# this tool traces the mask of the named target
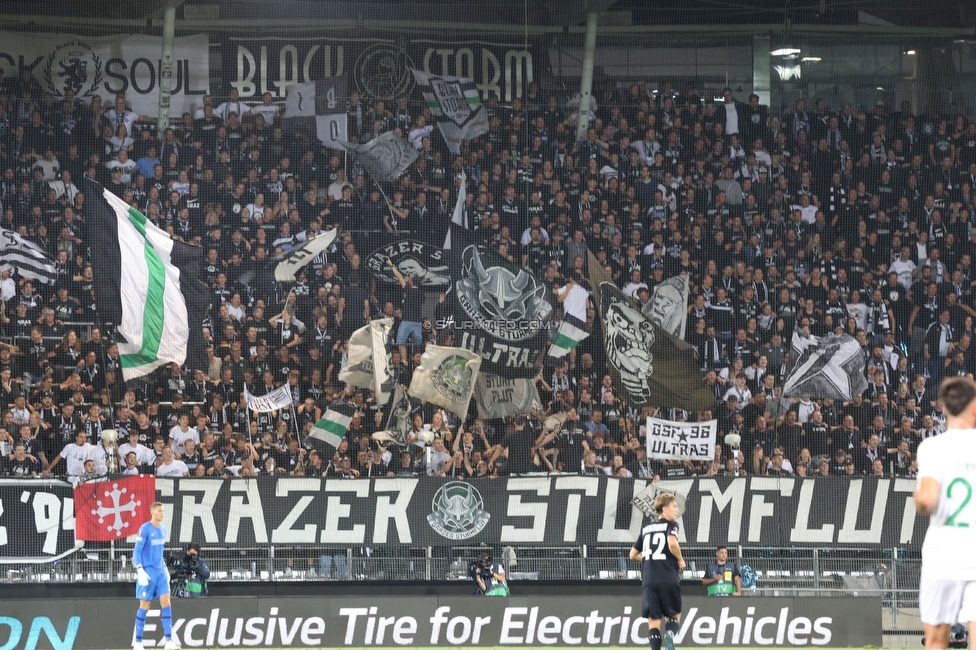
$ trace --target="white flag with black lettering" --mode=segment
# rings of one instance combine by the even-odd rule
[[[390,375],[386,350],[386,342],[393,325],[393,320],[388,317],[372,321],[366,326],[353,332],[348,341],[347,366],[341,369],[338,376],[339,380],[356,387],[367,388],[374,391],[377,404],[385,406],[390,396]]]
[[[647,421],[646,442],[648,458],[664,460],[677,460],[708,461],[713,460],[718,428],[717,420],[691,423],[670,421],[649,417]]]
[[[244,390],[245,400],[249,409],[255,412],[270,412],[285,408],[289,408],[293,405],[291,392],[287,384],[280,387],[261,396],[255,396],[250,393],[245,385]]]

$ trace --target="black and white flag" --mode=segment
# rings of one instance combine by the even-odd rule
[[[392,181],[404,173],[407,169],[420,155],[418,151],[408,145],[393,132],[389,131],[377,137],[362,145],[354,145],[343,141],[342,145],[353,159],[375,180],[381,182],[388,182]]]
[[[275,265],[274,272],[275,280],[281,282],[294,282],[300,270],[312,262],[314,258],[328,248],[336,240],[337,230],[333,229],[325,232],[321,232],[316,236],[306,240],[300,244],[289,249],[274,258]]]
[[[396,383],[390,403],[384,430],[378,431],[372,434],[372,438],[378,442],[395,444],[399,446],[407,446],[407,436],[411,430],[412,425],[410,416],[412,408],[409,398],[400,385]]]
[[[346,112],[347,96],[347,87],[345,75],[318,81],[288,85],[285,109],[282,124],[284,130],[292,132],[303,131],[314,132],[318,140],[327,147],[334,149],[343,149],[342,141],[348,141],[348,116]]]
[[[348,341],[347,366],[341,369],[338,375],[339,380],[354,386],[373,390],[377,405],[385,405],[390,397],[390,375],[385,344],[393,325],[393,318],[384,318],[371,321],[368,325],[353,332]]]
[[[865,362],[859,342],[849,335],[822,337],[811,336],[798,328],[793,333],[791,354],[792,366],[785,380],[783,393],[785,397],[809,397],[815,399],[831,399],[849,401],[857,394],[864,392],[868,387],[865,371]]]
[[[432,114],[451,152],[458,155],[463,141],[472,139],[489,131],[487,111],[482,105],[478,88],[473,79],[468,79],[450,76],[428,74],[417,70],[413,70],[414,76]]]
[[[696,411],[714,408],[715,396],[705,387],[693,348],[653,322],[632,299],[625,296],[617,286],[609,282],[603,282],[599,286],[601,320],[604,331],[604,345],[611,375],[621,400],[632,406],[655,406]]]
[[[684,339],[687,317],[687,309],[689,290],[689,281],[687,275],[678,275],[670,278],[655,286],[651,300],[643,308],[643,313],[651,319],[651,321],[665,329],[677,338]]]
[[[9,271],[14,270],[21,276],[35,280],[45,284],[53,284],[57,278],[57,271],[54,264],[37,245],[23,238],[15,232],[0,228],[0,271]]]

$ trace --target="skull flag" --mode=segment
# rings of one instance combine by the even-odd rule
[[[461,228],[452,230],[454,248],[450,252],[454,257],[454,283],[452,289],[454,305],[453,345],[480,354],[486,372],[507,377],[531,377],[536,374],[535,363],[543,347],[541,338],[551,323],[552,307],[547,298],[546,285],[528,270],[512,263],[491,249],[471,241],[471,233]]]
[[[75,538],[82,541],[111,541],[120,540],[137,533],[140,527],[150,519],[150,506],[156,499],[155,477],[139,475],[104,481],[81,483],[74,489],[74,501],[76,525]]]
[[[693,348],[650,320],[632,300],[626,297],[616,285],[604,281],[600,286],[600,307],[606,356],[618,397],[624,402],[637,407],[650,406],[679,408],[690,411],[700,411],[715,407],[715,398],[705,387]]]

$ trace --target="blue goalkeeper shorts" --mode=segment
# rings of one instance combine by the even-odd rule
[[[150,579],[148,585],[140,585],[137,580],[135,594],[136,598],[140,600],[152,601],[156,600],[162,595],[170,593],[169,582],[169,576],[167,572],[148,572]]]

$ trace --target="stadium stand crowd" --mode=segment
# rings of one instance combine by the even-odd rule
[[[111,465],[100,437],[103,429],[119,430],[120,471],[224,477],[274,473],[348,478],[423,473],[464,477],[547,471],[666,478],[739,474],[825,476],[858,474],[913,476],[916,444],[941,432],[945,417],[935,394],[942,376],[973,374],[976,124],[952,109],[945,115],[914,115],[912,106],[856,108],[800,99],[781,115],[726,88],[722,98],[700,97],[694,85],[604,82],[594,94],[588,134],[575,142],[577,99],[545,94],[534,83],[508,106],[489,96],[490,131],[450,155],[427,110],[403,97],[391,107],[349,93],[349,139],[362,143],[391,129],[421,151],[420,158],[384,192],[342,153],[282,130],[282,107],[267,94],[260,104],[211,100],[158,135],[151,120],[127,109],[125,99],[54,102],[30,81],[9,78],[0,85],[3,226],[37,242],[56,263],[58,279],[49,286],[5,271],[0,282],[4,343],[0,348],[1,447],[6,475],[99,476]],[[569,279],[588,290],[588,249],[626,293],[645,303],[659,282],[686,273],[692,286],[685,339],[697,349],[704,381],[716,396],[713,412],[633,409],[615,397],[599,335],[590,336],[566,361],[541,358],[537,384],[547,413],[570,412],[559,432],[543,432],[539,413],[484,423],[471,415],[466,423],[427,404],[416,403],[407,447],[379,446],[370,437],[384,422],[368,390],[347,388],[338,381],[349,335],[373,317],[392,316],[391,367],[405,387],[420,359],[420,345],[396,346],[398,323],[424,319],[423,340],[450,343],[451,332],[437,332],[445,299],[375,283],[363,260],[380,244],[406,238],[440,244],[451,218],[462,169],[469,180],[466,211],[478,239],[542,276],[550,289]],[[171,371],[157,383],[126,391],[111,333],[99,331],[86,229],[81,177],[92,177],[168,231],[207,250],[204,280],[212,289],[210,373]],[[782,397],[792,332],[797,324],[816,335],[849,332],[863,345],[870,388],[848,403]],[[653,413],[674,420],[717,418],[721,432],[743,435],[737,465],[730,449],[719,444],[712,463],[648,462],[641,435],[643,418]],[[275,255],[333,226],[342,234],[292,285],[276,283],[257,272]],[[333,400],[347,400],[358,408],[345,440],[333,454],[301,445],[306,432]],[[296,408],[249,416],[239,402],[243,386],[259,395],[286,382],[292,389]],[[417,434],[427,426],[436,434],[429,455]],[[591,300],[578,305],[590,323],[597,317]]]

